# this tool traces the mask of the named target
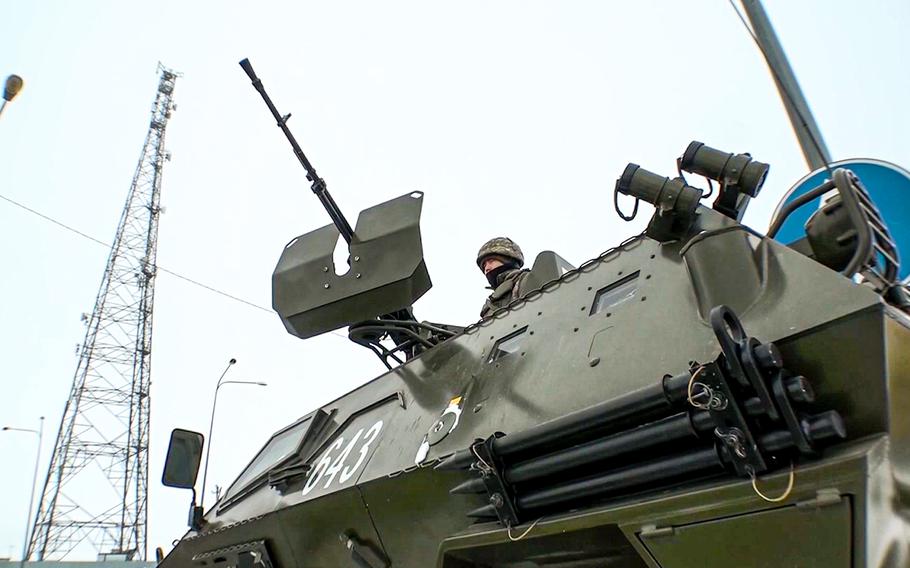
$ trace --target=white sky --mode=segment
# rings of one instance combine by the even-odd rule
[[[628,161],[673,176],[676,158],[693,138],[732,152],[748,151],[773,167],[764,191],[746,221],[762,231],[778,199],[807,170],[761,55],[726,1],[402,2],[148,2],[32,2],[7,0],[0,23],[0,75],[20,74],[26,86],[0,117],[0,193],[105,241],[112,239],[144,138],[157,82],[158,60],[183,73],[174,93],[178,106],[167,131],[167,147],[174,154],[164,173],[159,265],[263,306],[270,306],[270,275],[285,242],[328,222],[287,143],[236,62],[248,56],[281,112],[294,114],[290,126],[353,225],[359,210],[416,189],[426,191],[422,223],[424,251],[435,287],[415,305],[418,318],[461,324],[476,320],[486,284],[474,265],[475,250],[490,236],[509,235],[531,256],[550,248],[577,265],[641,229],[652,211],[644,206],[635,223],[625,224],[613,214],[612,185]],[[230,385],[220,394],[208,484],[228,485],[272,432],[382,372],[371,353],[331,334],[303,342],[287,334],[276,317],[160,273],[155,304],[148,554],[183,534],[190,492],[161,487],[159,480],[169,433],[176,426],[206,432],[214,383],[230,357],[238,358],[231,379],[267,381],[267,389]],[[910,4],[906,1],[765,1],[834,159],[871,156],[910,166],[910,70]],[[42,482],[77,360],[73,350],[84,336],[80,315],[91,310],[109,251],[0,200],[0,425],[36,428],[40,414],[48,417],[42,460]],[[0,556],[19,557],[36,443],[28,435],[3,433],[0,442]]]

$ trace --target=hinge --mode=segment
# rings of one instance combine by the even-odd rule
[[[641,528],[640,535],[643,538],[656,538],[668,536],[672,536],[674,533],[674,529],[672,526],[664,527],[658,527],[655,525],[646,525]]]
[[[816,508],[838,504],[842,501],[842,494],[835,488],[825,488],[817,491],[815,498],[809,500],[796,503],[796,506],[802,508]]]

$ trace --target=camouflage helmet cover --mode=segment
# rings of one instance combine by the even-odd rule
[[[515,242],[508,238],[504,237],[496,237],[486,242],[478,251],[476,261],[479,268],[486,257],[493,255],[501,256],[516,261],[519,267],[524,266],[524,257],[520,248]]]

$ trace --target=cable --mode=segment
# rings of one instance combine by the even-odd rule
[[[522,534],[516,537],[513,537],[512,532],[512,525],[507,525],[509,539],[513,542],[517,542],[521,540],[530,533],[530,532],[544,517],[540,517],[533,522]]]
[[[247,305],[270,314],[274,313],[272,310],[217,289],[170,270],[158,265],[156,269],[169,274],[194,285],[236,301]]]
[[[791,461],[788,483],[783,493],[777,497],[769,497],[760,491],[757,485],[758,477],[753,474],[751,475],[752,481],[752,487],[754,491],[759,497],[768,502],[773,503],[781,502],[787,499],[791,493],[795,482],[795,472],[793,463]]]
[[[104,242],[78,230],[41,213],[22,204],[12,199],[0,194],[0,198],[16,206],[57,225],[82,237],[101,245],[109,249],[110,245]]]
[[[22,209],[54,224],[64,229],[102,246],[109,250],[111,245],[40,212],[1,194],[0,198]],[[156,269],[171,275],[207,290],[271,314],[272,310],[197,281],[161,266],[156,264]]]
[[[272,310],[203,283],[156,264],[156,269],[206,290],[270,314],[274,313]],[[105,247],[109,250],[111,245],[40,212],[25,205],[4,195],[0,194],[0,199],[54,224],[83,238]],[[346,339],[345,336],[333,330],[332,335]]]

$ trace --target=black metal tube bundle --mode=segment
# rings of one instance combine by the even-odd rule
[[[603,431],[618,423],[627,423],[633,418],[665,413],[679,406],[686,400],[690,373],[674,376],[666,376],[656,384],[615,399],[606,401],[494,441],[493,448],[497,455],[503,458],[509,458],[524,452],[538,451],[542,448],[555,445],[594,431]],[[476,459],[470,450],[463,450],[456,453],[436,466],[437,469],[450,470],[466,469]]]
[[[721,306],[713,319],[723,353],[717,360],[689,373],[665,377],[657,384],[616,399],[607,401],[514,434],[490,438],[441,462],[436,469],[448,470],[472,468],[480,472],[479,478],[471,479],[450,490],[454,494],[489,494],[490,503],[471,512],[469,516],[481,519],[498,517],[501,522],[513,525],[531,513],[538,514],[574,504],[650,490],[673,483],[734,471],[740,475],[758,475],[786,454],[814,455],[819,444],[846,436],[842,417],[834,410],[812,415],[797,412],[796,407],[814,401],[814,392],[805,377],[793,376],[784,368],[774,344],[762,344],[746,335],[734,313]],[[744,380],[745,368],[761,385]],[[770,383],[774,401],[770,400],[763,384]],[[726,323],[739,332],[728,335]]]
[[[718,474],[728,471],[732,459],[727,448],[719,443],[704,443],[690,450],[651,460],[612,468],[602,473],[562,483],[532,485],[516,495],[516,505],[521,512],[527,513],[566,504],[613,495],[621,491],[637,491],[700,474]],[[845,437],[843,421],[837,412],[830,411],[808,418],[803,425],[806,434],[814,443]],[[527,482],[542,476],[548,463],[552,464],[552,455],[504,469],[504,477],[511,482]],[[763,451],[777,453],[795,448],[794,437],[785,429],[763,435],[759,443]],[[482,493],[484,489],[483,480],[471,480],[452,489],[451,493]],[[487,505],[470,512],[469,516],[477,518],[496,518],[496,511],[493,505]],[[605,455],[589,454],[587,459],[577,461],[564,470],[601,461]],[[675,423],[678,417],[673,417],[667,424]],[[637,430],[646,430],[647,426]],[[623,433],[615,438],[627,435]]]

